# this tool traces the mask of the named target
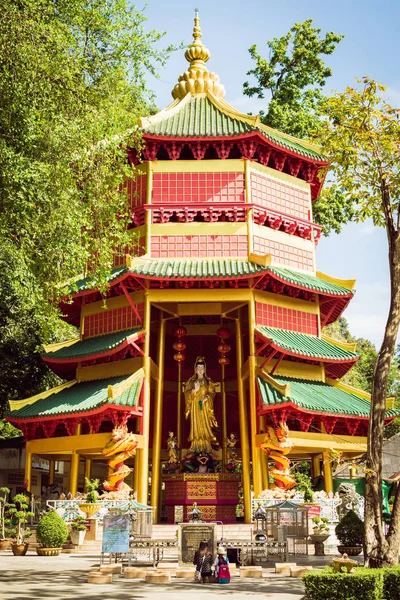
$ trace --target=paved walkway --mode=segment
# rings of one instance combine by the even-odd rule
[[[186,600],[191,597],[200,600],[230,597],[236,599],[248,599],[301,600],[304,595],[304,586],[301,580],[275,574],[272,567],[264,569],[263,579],[241,579],[237,576],[233,577],[230,584],[226,586],[215,584],[203,585],[190,580],[179,580],[172,578],[170,584],[149,584],[140,580],[128,580],[116,575],[112,584],[102,585],[87,583],[87,572],[98,567],[98,559],[76,555],[62,555],[58,557],[40,557],[35,554],[29,554],[24,557],[15,557],[9,552],[2,552],[0,556],[0,600],[30,600],[34,599],[55,600],[63,599],[78,600],[140,600],[150,599],[155,600]],[[298,564],[311,564],[315,566],[323,566],[328,560],[310,557],[296,560]]]

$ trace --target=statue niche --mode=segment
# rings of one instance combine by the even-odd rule
[[[206,373],[206,364],[203,357],[197,357],[194,367],[194,374],[187,382],[185,386],[185,415],[186,419],[190,419],[190,434],[188,440],[190,443],[189,453],[193,453],[196,455],[210,455],[214,449],[218,448],[218,443],[216,439],[215,433],[218,427],[214,412],[214,407],[215,385]]]

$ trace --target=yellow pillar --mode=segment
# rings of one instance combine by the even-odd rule
[[[320,460],[320,455],[313,455],[312,458],[312,468],[313,476],[314,478],[319,476],[321,475]]]
[[[152,457],[152,474],[151,497],[151,504],[154,508],[153,518],[155,523],[159,522],[160,515],[161,467],[162,425],[163,384],[164,380],[165,333],[166,327],[166,320],[161,317],[160,320],[158,340],[158,378],[156,390],[154,414],[153,440]]]
[[[140,458],[140,450],[137,449],[136,452],[134,460],[134,465],[133,484],[133,488],[134,492],[138,493],[139,485],[139,478]]]
[[[261,475],[262,483],[262,490],[269,489],[268,461],[268,458],[264,452],[260,450]],[[266,427],[265,416],[259,416],[259,427],[260,431],[266,431]]]
[[[69,490],[74,497],[77,492],[78,486],[79,467],[80,457],[79,454],[74,452],[71,456],[70,469],[69,486]]]
[[[91,472],[92,460],[87,458],[85,459],[84,476],[84,480],[86,480],[86,478],[90,480],[91,478]],[[86,489],[86,484],[85,487]]]
[[[356,468],[354,466],[350,466],[349,470],[350,478],[351,479],[355,479],[357,476]]]
[[[150,362],[150,327],[151,321],[150,317],[151,305],[149,299],[149,292],[146,288],[144,302],[144,317],[143,328],[145,332],[144,354],[143,363],[144,370],[143,391],[143,404],[142,427],[144,442],[144,446],[140,453],[139,457],[138,490],[138,501],[144,504],[148,504],[149,456],[149,440],[150,418],[150,379],[151,375]]]
[[[244,382],[241,374],[241,370],[243,365],[243,354],[240,322],[237,318],[235,321],[236,333],[237,378],[238,388],[239,418],[240,432],[240,440],[242,460],[242,477],[243,487],[244,509],[244,518],[246,523],[251,523],[251,494],[250,471],[250,456],[248,438],[248,429],[247,414],[245,398]]]
[[[330,460],[330,456],[328,452],[324,452],[322,456],[323,456],[323,463],[324,479],[324,483],[325,491],[328,495],[331,491],[333,494],[333,485],[332,468]]]
[[[25,455],[25,473],[24,478],[25,488],[27,492],[31,492],[32,468],[32,453],[30,450],[31,445],[29,441],[26,442]]]
[[[55,460],[49,460],[49,485],[50,485],[54,484],[55,478]]]
[[[260,454],[261,450],[256,446],[257,422],[257,406],[256,383],[256,369],[255,346],[254,338],[255,322],[254,301],[253,299],[248,302],[249,330],[249,345],[250,349],[249,364],[249,383],[250,417],[250,429],[252,453],[253,477],[253,488],[255,498],[258,498],[262,490],[262,483]]]
[[[227,449],[226,445],[227,435],[227,422],[226,401],[225,378],[225,366],[221,364],[221,390],[222,412],[222,438],[223,442],[222,447],[222,463],[225,467],[227,460]]]
[[[178,367],[177,388],[177,426],[176,435],[178,442],[178,446],[181,450],[182,446],[182,404],[182,363],[178,361],[177,369]]]

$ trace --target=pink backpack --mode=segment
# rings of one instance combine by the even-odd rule
[[[228,584],[230,581],[230,573],[229,566],[226,562],[225,564],[219,565],[218,575],[218,579],[228,580],[227,581]]]

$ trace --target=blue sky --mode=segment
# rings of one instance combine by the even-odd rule
[[[164,44],[190,43],[193,24],[194,8],[199,7],[204,42],[211,52],[208,68],[218,74],[226,90],[226,100],[242,111],[255,113],[266,106],[267,100],[258,100],[242,96],[242,83],[248,79],[246,73],[253,65],[247,49],[255,42],[260,53],[266,55],[266,41],[284,35],[294,23],[312,18],[315,26],[321,28],[323,33],[330,31],[346,35],[333,54],[325,60],[333,69],[333,76],[328,80],[326,91],[341,90],[354,83],[354,78],[367,75],[388,86],[387,97],[392,104],[400,106],[399,38],[400,0],[338,0],[334,2],[325,0],[241,0],[205,0],[189,2],[182,0],[149,0],[145,12],[148,28],[167,31]],[[353,336],[370,338],[378,347],[381,343],[389,302],[389,283],[387,261],[387,244],[384,230],[375,228],[369,223],[347,225],[341,234],[322,239],[317,247],[317,269],[342,279],[357,278],[357,293],[344,315],[348,319]],[[162,109],[172,101],[171,92],[179,74],[185,70],[187,63],[181,50],[174,54],[160,73],[160,80],[149,76],[148,85],[155,92],[158,106]]]

